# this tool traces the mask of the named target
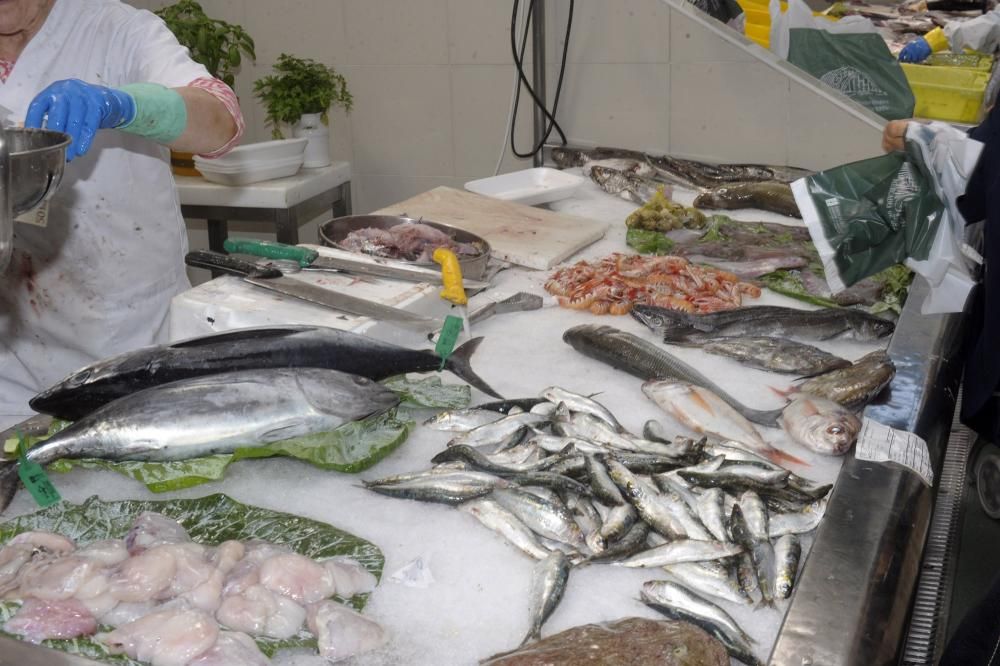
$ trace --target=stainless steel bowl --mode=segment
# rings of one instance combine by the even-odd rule
[[[28,211],[42,203],[58,188],[65,166],[65,150],[70,142],[70,137],[63,133],[39,129],[9,128],[1,130],[0,152],[7,154],[0,165],[0,273],[8,267],[13,247],[13,217]]]
[[[323,245],[345,249],[340,243],[353,231],[372,227],[382,229],[387,229],[402,224],[422,223],[440,230],[444,232],[457,242],[474,244],[481,250],[480,254],[473,256],[459,256],[463,277],[479,280],[485,275],[491,250],[489,243],[479,236],[459,228],[423,219],[417,219],[403,216],[381,215],[357,215],[335,218],[320,225],[319,230],[320,241]],[[437,263],[409,262],[422,267],[437,267]]]

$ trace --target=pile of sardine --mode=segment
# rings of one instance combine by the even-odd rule
[[[662,613],[698,624],[724,643],[732,656],[752,665],[759,663],[744,632],[713,600],[768,606],[791,595],[801,550],[797,535],[814,530],[823,515],[831,485],[819,486],[760,456],[738,442],[666,436],[657,421],[647,421],[642,437],[628,432],[607,408],[590,398],[551,386],[537,399],[493,403],[476,408],[444,412],[425,422],[428,427],[457,433],[428,470],[364,482],[369,490],[392,497],[450,504],[471,515],[538,562],[533,585],[531,623],[525,642],[539,637],[542,625],[560,601],[572,567],[599,563],[656,570],[670,580],[648,582],[643,590],[643,601]]]
[[[216,666],[226,664],[253,666],[271,663],[251,637],[288,638],[299,635],[305,625],[316,638],[320,654],[333,662],[381,646],[386,636],[378,624],[330,598],[336,594],[344,599],[374,590],[377,579],[354,559],[338,558],[316,561],[296,553],[288,546],[261,541],[227,541],[212,547],[192,541],[182,525],[158,513],[141,513],[125,538],[80,544],[53,532],[23,532],[0,548],[0,598],[23,604],[3,626],[4,631],[34,643],[47,639],[92,638],[106,646],[111,654],[120,654],[158,666]]]

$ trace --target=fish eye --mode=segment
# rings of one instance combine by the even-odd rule
[[[91,370],[85,370],[78,373],[71,378],[70,384],[75,385],[81,384],[89,379],[91,375]]]
[[[826,430],[828,434],[833,435],[838,435],[845,434],[846,430],[843,426],[839,425],[830,425]]]

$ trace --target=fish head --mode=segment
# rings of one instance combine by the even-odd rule
[[[92,402],[101,392],[128,381],[129,377],[144,373],[155,373],[156,369],[155,364],[129,353],[106,359],[79,369],[35,396],[29,402],[30,407],[39,413],[50,414],[73,420],[81,416],[95,406]],[[108,400],[101,400],[99,404]]]
[[[559,147],[551,149],[551,156],[554,163],[561,168],[565,168],[579,166],[583,166],[586,160],[582,151]]]
[[[871,316],[873,317],[867,317],[855,324],[855,336],[862,341],[867,341],[876,340],[892,334],[895,328],[895,323],[887,319]]]
[[[782,423],[788,433],[798,442],[814,451],[828,455],[843,455],[851,448],[861,427],[861,422],[852,412],[832,401],[810,396],[803,396],[793,401],[783,412]]]
[[[670,322],[662,313],[661,309],[641,304],[636,304],[630,312],[633,318],[654,331],[659,331],[667,328]]]

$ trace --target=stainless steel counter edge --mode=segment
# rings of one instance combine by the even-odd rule
[[[772,652],[770,663],[789,666],[862,664],[866,666],[897,663],[932,510],[933,493],[914,472],[896,466],[860,461],[851,456],[845,461]],[[920,315],[920,306],[929,290],[926,282],[919,278],[913,284],[888,350],[898,370],[887,402],[867,407],[865,415],[883,424],[918,434],[927,441],[935,474],[939,472],[952,421],[961,369],[958,356],[963,328],[963,315]]]

